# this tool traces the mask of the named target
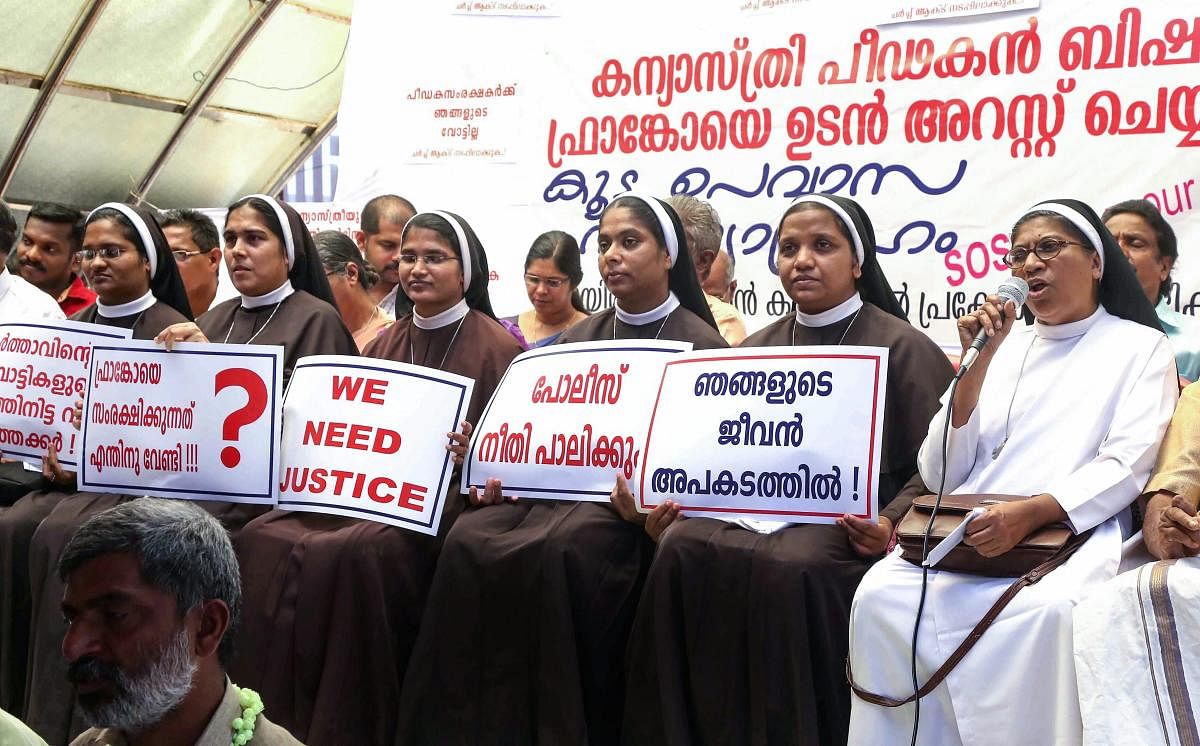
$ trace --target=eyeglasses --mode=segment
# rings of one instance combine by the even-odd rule
[[[1068,245],[1085,246],[1085,244],[1077,242],[1051,238],[1045,238],[1038,242],[1032,250],[1028,247],[1021,245],[1014,246],[1004,255],[1004,263],[1011,268],[1015,269],[1023,267],[1030,253],[1034,253],[1041,261],[1047,261],[1055,257]]]
[[[556,290],[562,287],[570,281],[566,278],[541,277],[531,274],[525,274],[524,277],[527,287],[531,288],[535,288],[540,285],[544,285],[551,290]]]
[[[192,256],[208,253],[202,250],[189,251],[183,250],[175,250],[171,252],[177,263],[182,263],[188,260]]]
[[[98,256],[110,261],[118,258],[127,249],[112,245],[108,245],[95,249],[84,249],[79,252],[83,259],[89,261],[95,260]]]
[[[412,266],[417,264],[418,261],[423,261],[427,267],[435,267],[449,261],[457,261],[458,257],[446,254],[438,253],[432,253],[423,255],[419,255],[411,253],[401,253],[397,259],[400,264]]]

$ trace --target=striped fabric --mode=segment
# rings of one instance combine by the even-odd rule
[[[315,203],[332,202],[337,184],[340,145],[337,131],[335,128],[287,182],[284,189],[284,200],[290,203]]]
[[[1163,744],[1167,746],[1200,746],[1197,712],[1200,708],[1200,560],[1191,559],[1151,562],[1119,576],[1075,609],[1075,654],[1086,744]]]

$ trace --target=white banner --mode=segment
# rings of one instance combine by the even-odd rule
[[[646,512],[667,498],[679,503],[683,514],[781,520],[799,523],[831,523],[846,513],[874,521],[878,515],[878,476],[887,376],[888,348],[848,346],[825,346],[739,349],[688,353],[669,360],[663,372],[640,473],[639,508]]]
[[[619,472],[632,482],[641,457],[654,398],[665,362],[678,353],[692,349],[691,343],[656,340],[618,340],[554,345],[529,351],[513,360],[476,426],[464,471],[463,491],[473,486],[483,489],[488,478],[500,478],[506,496],[607,502]]]
[[[128,339],[132,330],[67,320],[38,323],[17,322],[0,324],[0,454],[39,467],[51,444],[57,449],[60,465],[73,470],[78,462],[79,434],[73,424],[75,402],[84,396],[93,344]]]
[[[1182,254],[1170,303],[1188,315],[1200,308],[1200,119],[1200,19],[1195,3],[1058,0],[1043,7],[903,24],[870,25],[913,5],[890,0],[847,5],[843,0],[761,0],[570,3],[554,18],[456,16],[451,4],[357,1],[339,118],[342,148],[337,203],[352,210],[384,191],[405,195],[421,209],[451,209],[467,218],[489,252],[495,308],[504,316],[529,307],[520,275],[525,251],[543,230],[566,229],[581,240],[585,273],[581,296],[593,309],[612,303],[596,271],[596,219],[616,194],[632,187],[652,194],[688,193],[712,202],[722,217],[725,249],[735,257],[738,289],[734,299],[753,330],[789,312],[791,305],[775,274],[774,235],[782,213],[796,196],[821,190],[859,200],[873,219],[880,260],[913,324],[957,350],[953,321],[1009,274],[1002,260],[1013,221],[1032,204],[1048,198],[1078,197],[1100,210],[1120,200],[1145,197],[1158,204],[1178,235]],[[996,3],[930,3],[926,9],[984,11]],[[417,163],[412,154],[428,149],[451,154]],[[396,28],[427,29],[395,44]]]
[[[274,504],[279,451],[282,346],[179,343],[171,353],[149,341],[131,340],[117,345],[95,345],[84,406],[81,454],[78,471],[80,490],[265,504]]]
[[[301,359],[294,369],[284,403],[279,508],[347,516],[380,522],[436,536],[453,467],[446,433],[458,430],[471,397],[474,380],[434,369],[383,360],[346,356],[312,356]]]

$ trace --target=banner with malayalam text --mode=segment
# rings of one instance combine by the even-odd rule
[[[677,502],[685,515],[779,520],[800,523],[831,523],[846,513],[874,521],[878,515],[878,478],[889,350],[881,347],[817,346],[737,349],[683,354],[667,362],[663,372],[640,473],[638,507],[646,512],[667,498]]]
[[[283,347],[260,345],[179,343],[169,352],[150,341],[131,340],[118,344],[94,346],[83,413],[82,444],[78,472],[80,490],[263,504],[275,503],[275,479],[278,472]]]
[[[555,6],[554,17],[461,15],[455,3],[408,4],[359,0],[355,8],[339,121],[342,150],[336,202],[344,209],[359,209],[372,195],[401,193],[423,209],[448,209],[464,216],[478,233],[500,278],[489,290],[502,316],[529,307],[520,273],[525,252],[539,233],[565,229],[580,239],[585,275],[580,294],[592,310],[612,304],[595,265],[597,218],[617,193],[633,188],[656,195],[689,194],[712,202],[724,226],[722,248],[737,260],[734,300],[752,331],[791,311],[791,303],[777,279],[773,245],[781,215],[795,197],[821,190],[857,199],[873,219],[880,261],[912,323],[946,346],[958,348],[953,319],[971,310],[1009,273],[1002,261],[1014,220],[1036,201],[1077,197],[1097,208],[1143,196],[1158,205],[1178,235],[1181,255],[1168,303],[1191,316],[1200,306],[1200,5],[1183,2],[1135,3],[1119,0],[972,0],[926,3],[872,0],[848,6],[841,0],[759,0],[574,3]],[[394,28],[438,29],[395,45]]]
[[[56,448],[60,465],[74,470],[79,458],[79,433],[73,424],[75,404],[85,393],[93,345],[130,338],[132,330],[68,320],[40,322],[12,322],[0,324],[0,454],[39,467],[50,446]]]
[[[456,431],[470,401],[474,380],[427,367],[354,356],[312,356],[301,359],[293,371],[284,405],[281,472],[279,486],[279,508],[345,516],[375,521],[436,536],[453,467],[452,455],[446,450],[448,432]]]
[[[641,459],[652,401],[666,360],[691,348],[691,343],[657,340],[615,340],[554,345],[525,352],[511,363],[475,428],[462,482],[464,493],[474,486],[482,490],[489,478],[500,478],[505,494],[519,497],[607,502],[619,472],[632,482]]]

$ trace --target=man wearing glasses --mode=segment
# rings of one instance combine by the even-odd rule
[[[166,213],[162,222],[162,227],[186,290],[189,302],[194,316],[198,317],[210,308],[217,292],[221,254],[218,231],[212,220],[205,214],[192,209],[177,209]]]

